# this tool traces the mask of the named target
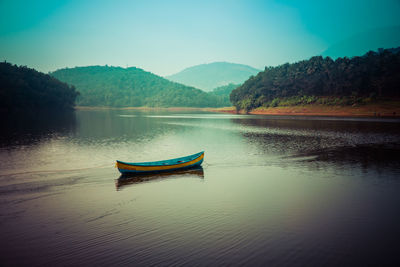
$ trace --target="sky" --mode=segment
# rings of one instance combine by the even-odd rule
[[[260,69],[266,66],[274,66],[288,62],[293,62],[321,54],[331,46],[356,34],[379,28],[400,26],[400,0],[329,0],[323,1],[269,0],[204,0],[200,1],[180,0],[130,0],[123,1],[113,0],[73,0],[69,1],[47,0],[0,0],[0,60],[34,68],[45,73],[67,67],[98,65],[107,65],[127,67],[135,66],[162,76],[173,74],[193,65],[222,61],[244,64]]]

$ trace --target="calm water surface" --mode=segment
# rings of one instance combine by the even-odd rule
[[[74,114],[22,121],[5,122],[6,128],[0,136],[0,258],[1,266],[24,265],[34,266],[41,265],[93,265],[138,266],[161,265],[229,265],[314,266],[399,265],[400,242],[400,121],[385,119],[370,119],[282,117],[179,112],[149,112],[118,110],[78,111]],[[119,172],[114,166],[115,160],[130,161],[146,161],[168,159],[205,150],[203,169],[128,179],[119,179]]]

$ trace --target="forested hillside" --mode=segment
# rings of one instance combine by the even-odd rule
[[[212,91],[209,93],[220,97],[222,97],[224,105],[225,106],[232,106],[232,104],[230,101],[230,95],[233,90],[240,86],[240,84],[232,84],[232,83],[227,85],[218,87],[216,88]]]
[[[68,68],[55,71],[51,75],[65,82],[75,85],[81,94],[77,101],[79,105],[90,106],[134,107],[142,106],[155,107],[217,107],[224,106],[224,102],[223,97],[208,94],[198,89],[173,82],[138,68],[132,67],[128,68],[101,66]]]
[[[261,71],[247,65],[224,62],[213,62],[215,63],[203,64],[187,68],[178,73],[165,77],[172,81],[178,82],[189,86],[193,86],[201,89],[205,91],[211,91],[215,88],[227,85],[231,83],[240,84],[247,80],[250,76],[256,74]]]
[[[24,66],[13,65],[9,63],[4,62],[0,64],[0,111],[11,112],[31,112],[49,110],[65,110],[73,108],[78,93],[73,86],[70,86],[65,83],[61,82],[55,78]]]
[[[266,67],[264,71],[251,78],[238,88],[232,91],[230,98],[232,103],[239,109],[250,110],[262,106],[269,107],[269,106],[320,103],[324,104],[345,105],[372,101],[376,98],[389,97],[400,97],[400,55],[397,49],[381,49],[377,52],[369,52],[362,57],[344,58],[339,58],[335,61],[328,57],[315,56],[310,59],[291,64],[286,64],[275,67]]]

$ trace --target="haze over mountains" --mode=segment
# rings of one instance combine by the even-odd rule
[[[247,80],[251,76],[256,74],[261,71],[250,66],[239,64],[224,62],[213,62],[215,63],[204,64],[193,66],[185,69],[175,74],[166,77],[167,79],[204,90],[205,91],[211,91],[216,88],[230,84],[240,84]]]
[[[76,104],[83,106],[136,107],[221,107],[234,105],[238,108],[246,109],[278,103],[282,98],[295,97],[293,101],[316,100],[320,96],[352,96],[351,101],[358,100],[354,95],[366,98],[372,93],[379,96],[384,87],[392,93],[399,75],[387,72],[387,68],[396,69],[390,59],[397,62],[399,58],[391,55],[399,53],[400,47],[370,52],[362,57],[354,57],[364,49],[363,44],[350,39],[337,50],[331,48],[325,52],[334,59],[343,54],[348,57],[335,60],[319,56],[293,63],[288,63],[273,67],[267,67],[262,72],[249,66],[224,62],[218,62],[194,66],[168,77],[183,80],[188,84],[195,84],[198,88],[171,81],[136,67],[124,68],[120,67],[96,66],[66,68],[50,73],[54,78],[26,67],[17,67],[5,62],[0,73],[2,77],[2,103],[0,109],[23,109],[23,107],[38,109],[46,106],[63,107],[72,107],[77,96]],[[365,34],[357,36],[358,40],[365,38],[376,38],[378,46],[386,48],[390,46],[384,37],[400,29],[398,27],[374,37]],[[372,73],[367,74],[354,66],[361,66]],[[381,75],[376,67],[381,65]],[[322,70],[326,71],[323,78],[321,74]],[[393,73],[400,73],[398,69]]]
[[[371,50],[375,51],[379,48],[390,49],[388,48],[400,47],[400,26],[396,26],[392,27],[379,28],[372,30],[356,34],[333,45],[323,52],[322,51],[322,56],[328,56],[334,59],[341,57],[347,57],[360,56],[366,53]]]

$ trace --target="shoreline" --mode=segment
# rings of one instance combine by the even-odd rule
[[[382,103],[356,106],[333,106],[315,105],[291,106],[278,107],[260,108],[255,109],[248,112],[241,110],[237,112],[235,107],[212,108],[176,107],[125,107],[121,108],[111,107],[102,107],[80,106],[75,107],[76,110],[103,110],[107,109],[120,110],[131,110],[148,111],[155,110],[178,111],[201,111],[221,113],[238,114],[264,115],[287,116],[316,116],[339,117],[375,117],[373,118],[383,117],[400,118],[400,105],[396,102],[390,102],[386,103]]]
[[[377,118],[382,117],[389,118],[400,118],[400,106],[396,103],[386,103],[382,104],[374,104],[359,106],[334,106],[314,105],[292,106],[279,107],[259,108],[246,112],[241,109],[238,113],[234,107],[229,108],[215,109],[216,112],[221,112],[233,114],[269,115],[280,116],[316,116],[339,117],[368,117]]]
[[[75,106],[74,109],[77,110],[135,110],[144,111],[159,110],[180,111],[190,110],[195,111],[208,111],[217,109],[219,108],[206,108],[186,107],[118,107],[98,106]]]

